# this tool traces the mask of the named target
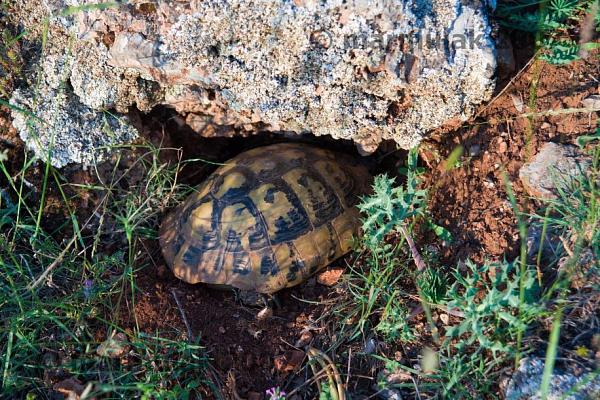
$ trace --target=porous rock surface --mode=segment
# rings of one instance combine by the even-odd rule
[[[230,132],[268,130],[324,135],[353,140],[364,153],[372,152],[382,140],[393,139],[403,148],[414,147],[430,130],[469,118],[477,105],[489,99],[494,86],[495,50],[484,5],[476,0],[329,0],[201,0],[184,1],[162,0],[133,0],[112,8],[85,7],[96,0],[14,0],[13,19],[34,33],[40,31],[43,19],[51,14],[48,47],[72,54],[73,60],[65,79],[81,103],[93,110],[113,109],[123,113],[133,106],[145,112],[160,103],[175,108],[190,126],[203,135],[210,136]],[[226,125],[230,130],[216,129]]]
[[[550,389],[546,400],[591,400],[600,398],[600,375],[593,372],[587,372],[576,374],[571,371],[565,371],[555,368],[550,381]],[[533,357],[521,359],[518,370],[514,373],[506,388],[505,395],[505,400],[541,400],[540,390],[544,367],[544,360]]]
[[[577,178],[588,171],[591,163],[591,160],[583,154],[576,146],[549,142],[543,145],[539,151],[530,162],[523,165],[519,171],[519,177],[526,190],[531,196],[545,198],[556,198],[558,189],[567,189],[572,180]]]

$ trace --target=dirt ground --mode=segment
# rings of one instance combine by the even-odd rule
[[[427,236],[421,240],[421,245],[436,244],[441,250],[444,263],[449,266],[468,257],[476,261],[492,258],[513,257],[517,254],[518,236],[516,221],[504,188],[503,175],[506,171],[522,210],[533,210],[536,204],[528,199],[518,178],[518,170],[546,141],[572,143],[575,137],[594,130],[597,115],[580,114],[540,117],[532,121],[519,115],[529,112],[582,107],[581,100],[592,94],[599,94],[600,64],[593,58],[561,67],[540,63],[528,64],[531,49],[516,53],[518,67],[513,79],[500,86],[493,101],[480,109],[477,117],[456,129],[437,132],[421,146],[421,161],[426,170],[423,184],[430,189],[430,211],[434,221],[451,232],[455,241],[444,247],[435,237]],[[304,381],[305,370],[294,376],[303,363],[305,355],[297,345],[302,337],[304,346],[310,340],[317,347],[331,343],[327,323],[319,319],[337,296],[336,289],[317,284],[314,278],[299,287],[282,291],[273,317],[264,321],[256,320],[259,309],[244,305],[233,292],[186,284],[173,277],[162,260],[157,243],[149,243],[148,267],[138,273],[136,282],[139,289],[135,312],[141,331],[182,338],[177,333],[188,331],[183,316],[187,319],[193,338],[206,348],[226,393],[236,392],[245,399],[261,399],[265,390],[275,386],[291,388]],[[267,135],[249,139],[242,138],[214,140],[199,138],[173,121],[164,122],[165,112],[159,110],[149,116],[133,115],[145,138],[168,147],[184,147],[184,158],[202,158],[212,161],[223,161],[248,147],[252,147],[275,140],[273,136]],[[23,160],[23,146],[8,122],[6,108],[0,108],[0,148],[8,150],[10,163],[18,170]],[[444,161],[459,144],[465,150],[459,167],[446,172]],[[183,180],[192,183],[199,182],[214,166],[184,172]],[[536,109],[528,108],[531,84],[538,76]],[[76,167],[67,167],[65,177],[74,181],[83,179]],[[401,162],[405,153],[399,152],[386,159],[386,167]],[[133,315],[123,314],[122,325],[133,328]],[[333,266],[344,267],[348,260],[338,260]],[[165,159],[174,158],[174,153],[164,152]],[[357,365],[357,372],[369,367]],[[82,215],[90,208],[82,205]],[[53,218],[47,217],[47,223],[52,225]],[[61,210],[48,210],[60,214]]]
[[[599,93],[600,64],[594,58],[561,67],[540,63],[529,65],[505,88],[503,93],[479,111],[479,115],[475,120],[455,131],[439,135],[440,139],[427,142],[438,154],[438,159],[445,160],[456,146],[462,146],[464,150],[464,164],[446,173],[443,164],[433,162],[425,186],[432,188],[430,209],[436,222],[450,230],[456,242],[444,253],[449,260],[470,258],[479,262],[486,258],[515,257],[518,244],[518,235],[516,221],[505,191],[504,174],[508,176],[523,211],[531,211],[536,205],[528,200],[518,177],[519,168],[532,157],[545,142],[574,143],[575,137],[595,131],[596,117],[590,113],[540,117],[531,122],[529,118],[519,117],[522,113],[583,107],[581,101],[590,95]],[[536,75],[538,75],[536,110],[528,107],[530,86]],[[434,158],[431,151],[425,150],[425,159]],[[520,112],[516,107],[520,101],[524,104]]]

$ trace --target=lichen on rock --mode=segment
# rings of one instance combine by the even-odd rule
[[[573,367],[573,371],[568,370],[566,371],[555,369],[550,378],[550,388],[547,399],[550,400],[578,400],[597,399],[600,394],[600,376],[592,372],[577,373]],[[539,400],[542,398],[540,392],[542,378],[544,371],[544,360],[533,357],[521,359],[519,366],[508,383],[505,392],[505,399],[510,400]]]
[[[31,91],[16,89],[11,99],[11,104],[16,107],[12,110],[13,124],[28,148],[34,152],[37,157],[57,167],[62,167],[71,162],[81,163],[85,165],[92,165],[104,159],[112,151],[111,147],[123,143],[132,142],[137,136],[137,131],[119,118],[107,112],[98,112],[80,103],[78,97],[64,90],[44,87],[37,94]]]
[[[432,130],[449,123],[469,119],[477,105],[488,100],[494,87],[495,51],[485,7],[479,1],[443,0],[316,1],[312,0],[217,0],[184,2],[135,0],[114,8],[100,9],[92,7],[53,18],[50,27],[53,37],[71,37],[77,50],[70,81],[75,93],[85,105],[97,110],[112,108],[122,112],[133,105],[144,112],[158,104],[174,107],[193,129],[207,136],[233,132],[235,129],[214,129],[215,125],[250,131],[261,129],[330,135],[335,138],[354,140],[365,154],[374,151],[382,140],[392,139],[405,148],[413,147]],[[68,6],[88,5],[96,2],[85,0],[16,0],[14,17],[23,21],[31,30],[49,13],[57,15]],[[20,16],[21,8],[34,15]],[[50,39],[49,46],[60,46]]]

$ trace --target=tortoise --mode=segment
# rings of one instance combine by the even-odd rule
[[[347,155],[300,143],[280,143],[254,149],[241,153],[218,168],[185,201],[166,216],[160,227],[160,244],[164,258],[176,276],[188,283],[204,283],[267,294],[298,284],[350,250],[352,238],[360,226],[359,212],[355,206],[361,195],[368,192],[372,178],[367,169],[361,162]]]

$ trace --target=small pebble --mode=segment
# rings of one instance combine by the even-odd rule
[[[301,334],[301,335],[297,342],[295,343],[295,347],[303,347],[308,345],[312,341],[313,337],[312,333],[310,331],[306,331]]]
[[[498,152],[501,153],[505,153],[507,151],[508,147],[507,143],[503,141],[500,141],[498,145]]]
[[[522,99],[517,95],[513,93],[511,93],[510,96],[511,99],[515,108],[519,113],[523,112],[524,108],[524,104]]]
[[[371,338],[367,340],[364,346],[363,351],[366,354],[371,354],[375,352],[376,348],[376,341],[372,338]]]
[[[480,146],[476,144],[477,145],[474,145],[470,146],[469,150],[469,154],[471,157],[475,157],[479,155],[481,150]]]
[[[272,308],[268,307],[264,307],[257,315],[257,318],[259,321],[263,321],[268,319],[273,316],[273,312]]]
[[[443,313],[441,314],[440,315],[440,319],[446,326],[449,325],[449,318],[448,314]]]
[[[593,110],[600,110],[600,95],[592,95],[581,101],[583,105],[586,108]]]

